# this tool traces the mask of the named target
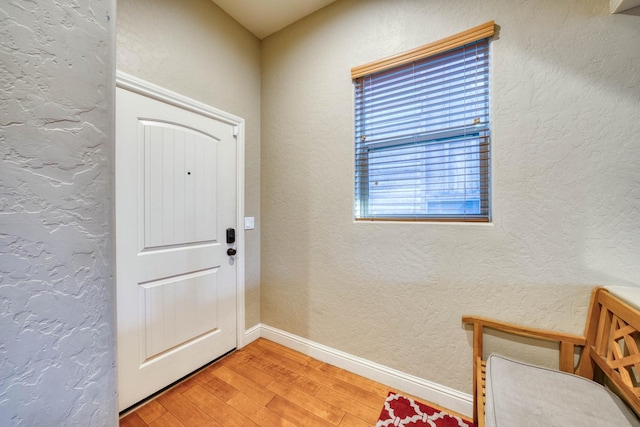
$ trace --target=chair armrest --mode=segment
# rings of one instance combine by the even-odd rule
[[[547,341],[558,342],[560,346],[559,350],[559,367],[561,371],[574,373],[574,349],[576,345],[584,347],[586,343],[586,338],[581,336],[565,333],[527,327],[476,316],[463,316],[462,321],[466,324],[472,324],[474,328],[474,359],[478,358],[482,359],[483,347],[483,328],[488,328],[520,336],[543,340]]]
[[[549,341],[560,342],[564,342],[575,345],[584,346],[586,342],[586,337],[566,333],[540,329],[527,327],[505,322],[498,321],[486,318],[474,316],[463,316],[462,321],[466,324],[478,325],[484,327],[517,335]]]

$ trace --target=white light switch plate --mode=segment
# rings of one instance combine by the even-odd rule
[[[252,230],[255,228],[255,224],[254,217],[245,217],[245,230]]]

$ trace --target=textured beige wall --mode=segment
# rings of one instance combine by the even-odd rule
[[[241,117],[245,119],[245,215],[256,217],[256,230],[246,232],[245,252],[246,308],[246,328],[251,327],[260,321],[260,78],[260,41],[209,0],[119,0],[117,15],[117,69]]]
[[[640,285],[640,73],[640,16],[608,15],[608,2],[600,0],[481,1],[341,0],[262,41],[262,241],[261,322],[312,340],[465,392],[471,392],[471,335],[459,322],[464,313],[482,314],[534,326],[582,333],[590,287],[599,284]],[[492,224],[353,223],[353,90],[349,75],[351,67],[417,47],[493,19],[500,30],[492,46],[493,180],[493,220]],[[523,348],[517,356],[551,365],[549,349]],[[496,339],[492,349],[508,347]]]

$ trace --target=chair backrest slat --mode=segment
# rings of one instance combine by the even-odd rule
[[[593,366],[598,366],[608,379],[609,383],[614,385],[618,392],[640,416],[640,352],[638,344],[640,340],[640,311],[612,295],[605,288],[599,288],[594,291],[592,298],[593,309],[590,316],[598,316],[598,321],[595,336],[593,330],[586,330],[587,343],[577,373],[583,376],[593,377]],[[591,363],[591,369],[585,367],[585,363]],[[588,319],[587,329],[591,327]]]

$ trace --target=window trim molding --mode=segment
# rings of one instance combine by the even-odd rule
[[[355,67],[351,69],[351,78],[354,80],[361,77],[425,58],[486,38],[494,36],[495,30],[495,23],[493,20],[448,37],[396,55]]]

